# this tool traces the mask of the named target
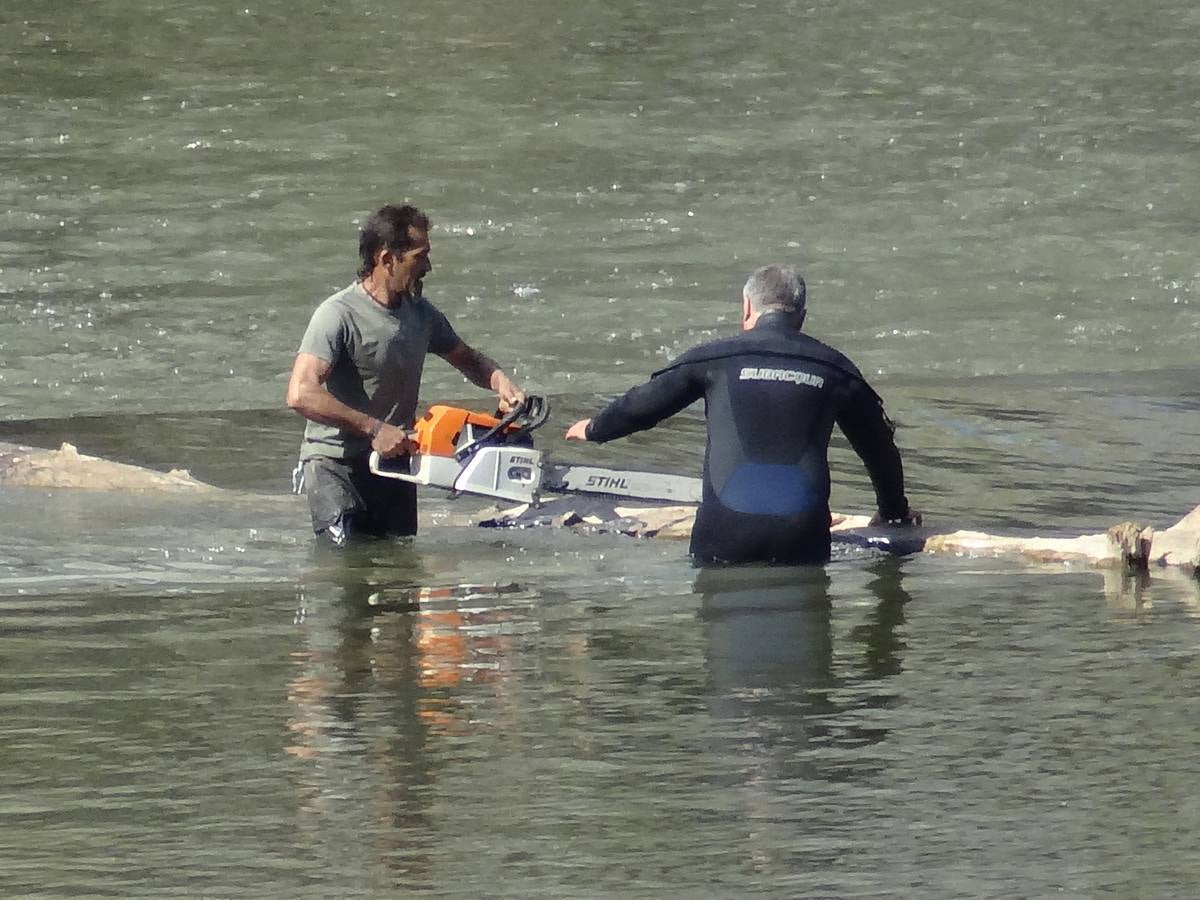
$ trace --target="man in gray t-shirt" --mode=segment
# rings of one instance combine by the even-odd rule
[[[373,449],[385,457],[401,456],[415,448],[410,436],[426,353],[437,353],[477,385],[495,392],[503,409],[523,401],[524,393],[493,360],[464,343],[443,314],[422,296],[423,277],[431,271],[428,217],[412,206],[381,207],[364,225],[359,239],[361,264],[356,281],[323,301],[314,313],[302,339],[287,387],[287,405],[308,419],[300,453],[314,532],[340,547],[352,536],[413,535],[416,531],[415,485],[371,475],[366,462]]]

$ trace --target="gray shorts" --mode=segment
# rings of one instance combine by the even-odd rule
[[[416,484],[378,476],[370,473],[367,458],[339,459],[318,457],[307,460],[303,465],[304,488],[308,499],[314,533],[340,545],[351,537],[413,536],[417,531]]]

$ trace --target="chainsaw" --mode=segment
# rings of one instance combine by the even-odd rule
[[[577,493],[669,503],[700,503],[702,490],[700,478],[645,471],[619,470],[577,464],[548,462],[534,446],[531,434],[549,418],[549,406],[543,397],[531,396],[506,414],[490,415],[444,405],[433,405],[415,424],[413,440],[418,450],[406,457],[384,458],[372,451],[369,461],[370,471],[378,476],[442,488],[449,491],[537,505],[545,494]]]

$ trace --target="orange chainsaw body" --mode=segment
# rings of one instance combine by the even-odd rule
[[[481,434],[499,425],[499,419],[486,414],[443,405],[434,405],[415,423],[416,439],[421,454],[445,457],[453,457],[463,442],[465,436],[469,442],[475,434]],[[505,431],[516,430],[515,426],[511,426]]]

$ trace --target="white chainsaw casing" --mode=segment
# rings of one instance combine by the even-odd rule
[[[534,503],[542,477],[541,453],[536,450],[521,447],[489,446],[476,450],[463,468],[453,484],[453,490],[527,503]]]
[[[372,452],[370,459],[370,470],[376,475],[459,492],[476,494],[524,503],[534,503],[542,477],[541,452],[533,449],[521,447],[487,446],[476,449],[464,464],[451,457],[417,454],[410,458],[408,472],[384,467],[378,453]]]

